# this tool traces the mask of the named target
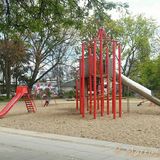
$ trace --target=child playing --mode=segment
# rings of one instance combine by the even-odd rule
[[[49,98],[46,93],[45,95],[44,93],[43,98],[45,100],[44,107],[47,107],[49,104]]]

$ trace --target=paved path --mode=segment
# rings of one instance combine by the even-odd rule
[[[160,160],[160,149],[153,148],[141,147],[131,145],[127,145],[103,141],[72,137],[55,135],[56,134],[51,134],[39,133],[35,132],[4,128],[0,127],[0,159],[3,160]]]

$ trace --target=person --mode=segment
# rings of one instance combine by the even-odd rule
[[[45,95],[44,93],[43,98],[45,100],[44,107],[47,107],[49,104],[49,98],[46,93]]]

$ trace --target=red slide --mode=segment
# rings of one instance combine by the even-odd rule
[[[15,95],[7,104],[0,112],[0,118],[4,117],[10,110],[14,105],[24,94],[23,93],[19,93]]]
[[[16,90],[16,94],[7,104],[0,112],[0,118],[3,118],[11,109],[23,96],[27,95],[28,98],[29,93],[28,95],[28,87],[26,86],[18,86]],[[28,112],[35,112],[35,107],[31,100],[27,98],[26,100],[25,101]]]

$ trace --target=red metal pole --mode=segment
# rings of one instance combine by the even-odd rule
[[[94,71],[93,69],[94,73],[94,83],[93,81],[94,85],[94,118],[95,120],[97,115],[96,110],[96,100],[97,96],[96,98],[97,93],[97,89],[96,86],[97,88],[96,79],[96,55],[97,57],[96,52],[96,39],[94,39],[94,56],[93,63]]]
[[[118,66],[119,74],[118,78],[119,84],[119,117],[123,116],[122,115],[122,84],[121,69],[121,44],[119,44],[118,47]]]
[[[80,65],[79,63],[80,67],[80,74],[79,72],[80,76],[80,83],[79,81],[80,89],[80,96],[79,94],[80,100],[80,114],[82,114],[82,59],[80,59]]]
[[[109,99],[110,97],[110,90],[109,77],[109,51],[107,46],[106,51],[106,74],[107,88],[107,115],[109,115],[110,111]]]
[[[104,88],[103,73],[103,29],[100,29],[100,81],[101,95],[101,116],[105,115],[104,114]]]
[[[89,103],[88,105],[89,102],[88,91],[87,89],[87,94],[86,99],[87,97],[87,104],[86,102],[87,106],[87,111],[89,111]]]
[[[99,110],[100,101],[99,96],[100,98],[100,93],[99,84],[99,80],[97,83],[97,110]]]
[[[78,86],[79,88],[78,83],[78,78],[76,81],[76,111],[78,111],[78,96],[79,98],[78,93]]]
[[[112,106],[113,118],[116,119],[116,41],[113,41],[112,44],[112,54],[113,58],[112,61],[113,59],[112,66],[113,64],[113,68],[112,73],[113,71],[112,76]]]
[[[82,43],[82,64],[81,62],[82,68],[82,116],[84,119],[85,113],[85,68],[84,55],[85,45],[86,44]]]
[[[91,115],[92,113],[92,70],[93,66],[92,61],[93,63],[92,58],[91,51],[91,47],[89,47],[89,57],[88,55],[89,63],[89,91],[90,95],[89,93],[90,99],[90,110],[89,111]]]

